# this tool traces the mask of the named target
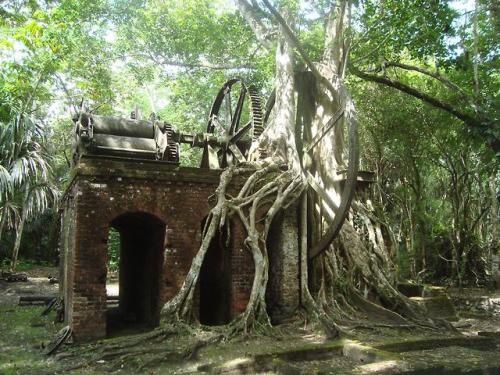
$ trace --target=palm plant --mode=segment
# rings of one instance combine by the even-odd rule
[[[14,271],[16,267],[21,240],[26,221],[45,211],[49,208],[51,203],[56,201],[59,194],[58,190],[46,181],[38,182],[36,180],[27,180],[22,189],[21,203],[22,207],[18,222],[14,247],[12,252],[11,265],[11,271]]]
[[[11,147],[10,139],[7,125],[0,121],[1,124],[0,129],[0,217],[1,215],[0,224],[0,254],[3,253],[2,245],[1,241],[4,229],[6,228],[13,227],[14,223],[18,217],[17,212],[17,208],[9,199],[10,196],[13,190],[12,183],[12,178],[8,167],[8,163]]]
[[[5,147],[7,144],[4,137],[5,133],[5,128],[1,126],[0,131],[0,245],[1,247],[1,240],[4,228],[12,223],[13,212],[17,212],[12,210],[14,207],[9,203],[7,199],[9,194],[12,190],[12,181],[10,173],[8,169],[3,165],[4,159],[4,155]],[[2,249],[0,248],[0,254],[2,253]]]
[[[12,251],[11,270],[15,270],[25,222],[36,215],[46,210],[52,202],[57,201],[58,193],[56,188],[50,184],[49,178],[50,166],[48,161],[49,157],[44,151],[42,145],[44,138],[43,127],[31,118],[21,106],[11,105],[9,109],[11,116],[0,126],[0,201],[1,205],[0,238],[5,227],[10,225],[16,229],[16,237],[14,247]]]

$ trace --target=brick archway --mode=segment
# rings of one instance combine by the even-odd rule
[[[138,211],[130,211],[121,214],[113,219],[109,224],[120,233],[119,263],[119,300],[117,309],[108,309],[107,318],[107,325],[108,331],[133,326],[138,327],[154,327],[159,324],[160,304],[160,281],[162,277],[162,270],[166,225],[164,221],[149,213]]]
[[[127,236],[130,228],[142,236],[144,230],[136,230],[134,223],[138,221],[137,213],[145,213],[152,221],[153,228],[159,220],[163,236],[168,232],[162,248],[162,257],[156,257],[155,266],[161,267],[160,275],[152,287],[157,288],[152,295],[158,293],[155,304],[148,308],[152,312],[135,311],[136,316],[150,316],[142,322],[154,325],[161,306],[174,296],[182,285],[200,245],[202,220],[208,215],[213,204],[213,195],[218,185],[220,171],[175,166],[163,163],[104,157],[86,157],[81,159],[63,199],[61,230],[61,263],[60,290],[65,302],[65,322],[72,328],[74,340],[78,342],[93,340],[105,337],[107,329],[107,298],[106,289],[107,267],[107,245],[110,226],[122,227],[122,233]],[[231,320],[245,310],[251,290],[254,270],[251,254],[244,249],[244,228],[236,219],[231,236],[229,266],[231,277],[229,294],[231,298],[224,303],[229,306]],[[230,186],[229,194],[237,194],[243,180],[235,179]],[[121,287],[130,291],[129,299],[144,303],[146,297],[134,295],[129,287]],[[159,248],[162,241],[158,240],[155,247]],[[124,310],[134,313],[132,308]],[[146,232],[150,229],[146,224]],[[160,229],[152,231],[160,233]]]

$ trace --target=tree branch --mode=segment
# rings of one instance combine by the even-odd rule
[[[258,40],[264,47],[270,51],[273,50],[272,41],[270,38],[270,31],[264,24],[261,20],[260,13],[261,15],[261,10],[253,5],[249,3],[245,0],[237,0],[237,6],[243,16],[247,21],[250,26],[254,32]]]
[[[79,109],[78,108],[75,103],[72,96],[71,96],[70,92],[61,76],[59,74],[55,74],[55,76],[56,80],[60,83],[61,87],[63,90],[66,96],[69,103],[73,109],[75,114],[78,114]]]
[[[227,63],[215,64],[208,62],[204,63],[198,62],[191,62],[189,63],[181,61],[171,60],[164,56],[155,56],[149,52],[147,55],[134,55],[140,57],[150,59],[157,64],[168,66],[178,67],[188,69],[199,69],[222,70],[238,70],[247,69],[252,70],[256,69],[254,65],[250,64],[237,64]],[[128,56],[134,56],[133,54]]]
[[[356,63],[362,61],[371,56],[379,50],[381,46],[383,46],[387,40],[391,37],[391,34],[390,33],[386,35],[383,40],[379,43],[371,50],[365,54],[353,60],[352,63]],[[354,48],[354,46],[352,46],[351,49],[352,51]]]
[[[466,99],[471,105],[476,106],[472,102],[467,93],[457,85],[442,76],[438,72],[435,73],[425,69],[419,67],[401,63],[395,62],[384,62],[385,67],[396,67],[407,70],[419,72],[420,73],[426,75],[439,81],[445,86],[451,90],[459,92],[465,100]]]
[[[394,80],[387,77],[367,73],[363,72],[351,65],[350,64],[349,70],[355,75],[362,79],[392,87],[400,91],[420,99],[429,104],[437,108],[439,108],[451,114],[455,117],[461,120],[469,126],[473,128],[480,128],[483,124],[481,121],[456,108],[449,103],[436,98],[420,91],[399,81]]]

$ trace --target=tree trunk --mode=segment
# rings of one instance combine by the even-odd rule
[[[277,160],[281,160],[291,168],[296,171],[300,171],[300,162],[296,146],[295,125],[296,108],[295,103],[294,60],[294,56],[292,48],[286,38],[284,32],[280,28],[280,35],[276,50],[276,69],[275,78],[276,98],[274,108],[274,120],[266,129],[263,137],[268,154]],[[291,12],[285,9],[282,14],[289,24],[293,18]]]
[[[427,223],[425,219],[425,209],[423,206],[424,201],[419,193],[415,198],[415,206],[414,211],[415,221],[415,240],[414,244],[415,262],[415,270],[417,274],[425,270],[426,266],[426,249],[427,235],[428,237],[426,226],[427,228]]]
[[[2,258],[2,254],[4,251],[3,249],[1,239],[2,241],[3,232],[6,224],[7,218],[7,214],[5,209],[3,213],[2,212],[2,217],[0,223],[0,258]]]
[[[498,198],[496,190],[497,186],[495,176],[496,175],[492,174],[489,179],[489,183],[491,204],[491,215],[490,219],[491,227],[491,246],[493,255],[497,255],[499,249],[498,231],[499,227],[498,212]]]
[[[23,202],[23,209],[21,215],[19,224],[16,231],[16,235],[14,247],[12,252],[11,265],[10,269],[13,273],[15,271],[17,263],[19,250],[20,248],[22,236],[24,229],[25,222],[27,218],[28,210],[28,187],[26,187],[25,190]]]
[[[474,94],[476,102],[479,101],[480,88],[479,75],[479,58],[480,60],[479,48],[478,31],[479,5],[478,0],[474,2],[473,27],[473,59],[472,57],[473,63],[473,67],[474,89]]]
[[[274,110],[274,119],[263,134],[260,147],[266,147],[272,157],[262,161],[229,168],[223,172],[219,186],[216,191],[217,203],[212,211],[203,234],[202,243],[184,283],[179,292],[163,309],[164,315],[183,319],[191,316],[193,293],[205,252],[216,228],[221,227],[229,217],[236,214],[246,231],[245,246],[252,255],[255,267],[253,286],[245,312],[231,323],[231,333],[266,327],[270,324],[266,309],[265,295],[269,274],[269,263],[266,242],[272,221],[278,211],[286,208],[300,196],[304,185],[296,143],[296,125],[301,121],[296,119],[294,84],[294,58],[292,47],[297,49],[311,71],[313,77],[312,90],[304,94],[310,97],[308,111],[312,121],[307,121],[316,132],[336,114],[341,113],[337,118],[354,117],[354,107],[339,75],[347,59],[343,37],[345,18],[349,13],[349,1],[342,1],[335,12],[340,12],[336,16],[330,15],[328,36],[332,39],[325,44],[325,49],[331,49],[330,53],[325,53],[326,59],[319,67],[312,63],[287,23],[293,18],[289,8],[282,10],[284,17],[266,0],[262,0],[279,23],[280,34],[276,54],[276,102]],[[308,312],[325,326],[330,334],[337,335],[341,330],[335,323],[336,319],[352,320],[363,315],[360,311],[374,311],[399,323],[406,323],[405,318],[363,298],[358,290],[359,285],[367,285],[366,290],[373,289],[389,304],[398,307],[398,311],[408,317],[417,320],[422,312],[394,288],[392,275],[385,246],[377,246],[373,252],[366,248],[360,236],[348,221],[341,230],[336,251],[327,251],[316,260],[320,274],[320,284],[318,296],[315,300],[308,290],[308,219],[316,215],[307,214],[308,198],[304,193],[301,213],[300,270],[301,302]],[[333,131],[333,138],[314,148],[312,168],[329,194],[339,201],[341,185],[332,178],[332,172],[344,167],[344,149],[341,119]],[[257,3],[239,0],[237,4],[260,40],[264,40],[265,27],[256,14],[267,14],[259,9]],[[227,196],[226,192],[231,176],[246,170],[253,172],[235,198]],[[327,218],[334,214],[312,198],[311,210],[318,211]],[[325,221],[322,217],[310,223],[316,226],[313,231],[321,233]],[[373,228],[369,219],[373,242],[380,241],[382,236],[379,230]],[[289,168],[283,173],[278,166],[283,163]],[[312,134],[310,129],[304,129],[304,134]],[[322,162],[314,165],[314,160]]]

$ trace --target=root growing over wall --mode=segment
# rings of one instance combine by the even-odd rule
[[[193,298],[203,261],[212,240],[216,234],[218,229],[222,230],[224,225],[230,217],[237,217],[242,224],[246,232],[244,243],[246,249],[252,254],[255,270],[251,293],[245,312],[235,319],[231,324],[229,335],[233,335],[241,332],[258,331],[270,326],[270,320],[266,310],[265,295],[268,279],[269,263],[266,242],[271,224],[273,219],[280,209],[285,209],[299,197],[304,187],[301,176],[289,170],[283,170],[281,166],[270,159],[259,162],[244,164],[227,168],[222,174],[220,182],[215,194],[217,201],[207,219],[202,235],[202,242],[184,282],[177,295],[167,303],[162,310],[162,318],[167,321],[185,321],[189,322],[193,320]],[[232,197],[227,194],[228,187],[232,179],[236,176],[250,173],[250,175],[236,197]]]
[[[356,229],[351,221],[345,222],[336,240],[325,253],[314,259],[311,266],[316,276],[308,286],[314,293],[315,310],[320,311],[321,322],[330,320],[334,321],[337,332],[348,334],[352,327],[379,325],[395,327],[419,327],[433,329],[452,329],[451,325],[443,320],[430,318],[427,312],[422,307],[399,292],[396,287],[395,267],[389,253],[390,246],[386,246],[381,229],[381,224],[360,201],[353,205],[353,217],[358,224]],[[305,295],[304,300],[311,300]],[[303,274],[303,278],[308,276]]]

